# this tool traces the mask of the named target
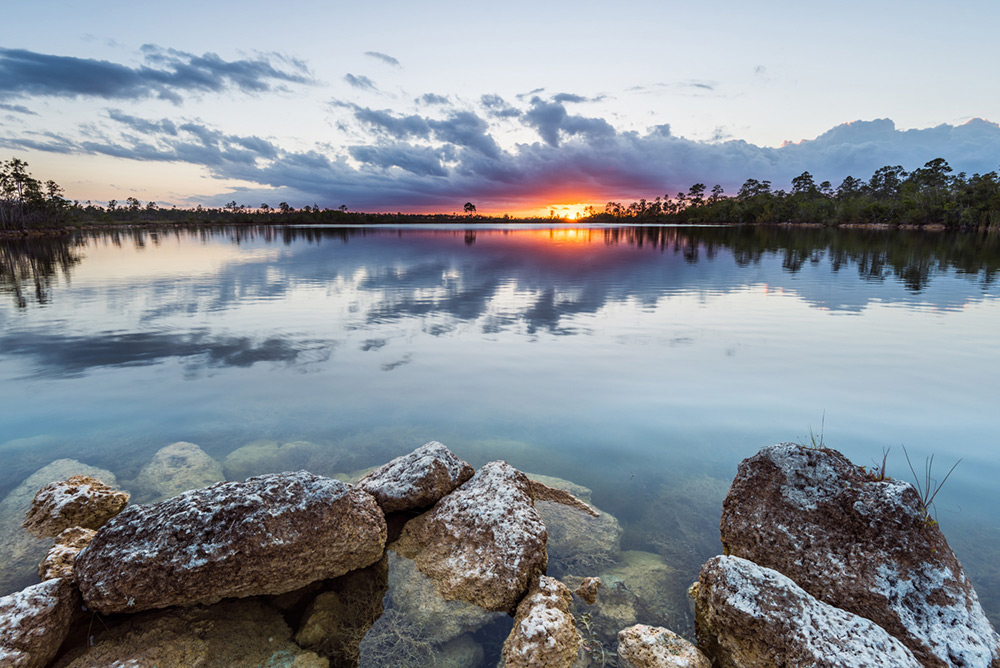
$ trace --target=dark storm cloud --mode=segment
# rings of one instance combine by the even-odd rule
[[[391,66],[397,67],[401,67],[401,64],[399,60],[387,54],[376,51],[367,51],[364,55],[371,57]]]
[[[182,100],[182,93],[209,93],[236,89],[248,93],[258,93],[280,89],[287,83],[307,84],[312,82],[305,65],[299,61],[272,54],[251,59],[228,61],[213,53],[199,55],[148,45],[141,47],[145,64],[137,68],[108,61],[45,54],[19,49],[0,48],[0,97],[50,96],[57,97],[95,97],[109,99],[140,99],[156,97],[178,103]]]
[[[344,76],[344,80],[353,87],[364,90],[378,91],[378,89],[372,80],[366,76],[348,73]]]
[[[385,169],[392,167],[397,167],[419,176],[447,176],[447,171],[441,163],[441,156],[440,151],[425,147],[419,147],[408,144],[396,144],[387,146],[356,146],[349,149],[351,156],[360,162],[373,166]]]

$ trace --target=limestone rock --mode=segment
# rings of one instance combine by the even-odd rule
[[[255,441],[233,451],[227,455],[222,465],[227,480],[241,481],[249,477],[285,471],[306,470],[316,472],[315,462],[321,451],[318,445],[304,441],[290,442],[282,444],[272,441]]]
[[[893,480],[873,481],[838,452],[786,443],[764,448],[756,455],[743,461],[723,506],[721,529],[725,552],[781,572],[818,599],[873,621],[906,645],[923,665],[936,668],[947,666],[1000,666],[1000,640],[981,609],[975,590],[938,527],[922,513],[917,492],[907,483]]]
[[[432,441],[403,456],[397,458],[371,472],[359,481],[358,485],[373,495],[385,513],[429,507],[472,477],[474,471],[471,466],[457,457],[439,442]]]
[[[156,501],[171,497],[186,491],[207,486],[225,479],[221,465],[195,444],[187,442],[176,442],[158,450],[150,462],[142,468],[135,481],[136,486],[141,494],[140,500],[144,502]]]
[[[22,528],[22,522],[31,506],[33,498],[40,488],[53,481],[64,480],[75,475],[86,475],[106,481],[110,485],[117,485],[117,478],[109,471],[89,466],[73,459],[59,459],[40,469],[26,479],[0,502],[0,581],[0,594],[19,590],[37,582],[38,564],[52,544],[52,538],[37,538]]]
[[[127,505],[130,495],[126,492],[116,491],[99,480],[89,476],[75,475],[64,481],[51,482],[40,489],[36,494],[22,526],[34,535],[54,537],[70,527],[79,527],[96,530]]]
[[[383,558],[366,568],[353,571],[335,579],[307,608],[294,639],[298,645],[330,659],[334,666],[357,666],[360,658],[359,644],[383,611],[383,600],[387,587],[387,558]]]
[[[258,666],[270,668],[329,668],[329,662],[310,651],[301,649],[290,640],[291,632],[279,613],[257,600],[243,600],[210,607],[149,612],[132,617],[124,623],[97,637],[94,646],[70,663],[66,668],[93,668],[97,666],[145,666],[161,668],[229,668],[235,666]]]
[[[661,627],[653,627],[642,624],[637,624],[618,632],[618,655],[624,663],[625,668],[712,668],[711,662],[697,647],[672,631]]]
[[[38,567],[38,575],[43,581],[53,578],[65,578],[75,582],[74,563],[76,556],[83,548],[87,546],[96,534],[96,530],[79,527],[71,527],[66,529],[57,536],[54,544]]]
[[[699,648],[712,658],[718,668],[761,668],[775,666],[814,666],[818,668],[916,668],[921,665],[904,645],[870,620],[817,600],[781,573],[736,557],[719,556],[711,559],[703,566],[695,592]]]
[[[582,638],[576,628],[574,617],[570,612],[571,596],[569,589],[556,579],[542,575],[518,606],[512,631],[504,643],[502,654],[505,668],[526,668],[538,666],[553,668],[569,668],[586,665]]]
[[[619,556],[622,528],[614,516],[603,512],[595,516],[577,507],[554,501],[536,499],[535,506],[548,532],[547,547],[549,563],[548,573],[560,577],[568,573],[592,572],[615,562]]]
[[[585,577],[580,583],[573,593],[582,599],[589,605],[593,605],[596,601],[598,590],[602,583],[600,577]]]
[[[0,666],[22,668],[43,668],[54,657],[69,631],[78,602],[79,596],[69,581],[57,578],[48,580],[7,596],[0,598]]]
[[[592,490],[587,487],[565,479],[536,473],[525,472],[528,478],[534,482],[556,489],[566,491],[574,497],[587,504],[592,504]]]
[[[432,509],[407,523],[394,547],[400,554],[414,559],[419,570],[432,579],[444,598],[467,601],[488,610],[512,612],[534,578],[544,572],[547,561],[545,546],[548,532],[533,504],[529,479],[505,462],[499,461],[486,464],[467,482],[437,503]]]
[[[302,472],[267,475],[193,490],[157,504],[130,506],[105,525],[77,558],[75,570],[87,606],[102,613],[135,611],[174,605],[211,604],[223,598],[285,593],[319,579],[335,577],[377,561],[382,555],[386,537],[386,523],[383,514],[370,494],[337,481]]]

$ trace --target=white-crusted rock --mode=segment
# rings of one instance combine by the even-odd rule
[[[736,557],[716,556],[704,564],[694,591],[699,648],[720,668],[769,668],[773,666],[810,666],[818,668],[918,668],[921,664],[903,644],[872,621],[817,600],[781,573]]]
[[[79,596],[69,580],[56,578],[48,580],[15,593],[0,598],[0,666],[15,668],[42,668],[54,657],[69,631],[78,602]]]
[[[474,468],[451,453],[442,443],[432,441],[403,456],[396,458],[368,474],[358,482],[358,486],[372,494],[386,513],[397,511],[429,507],[473,476]]]
[[[1000,666],[1000,639],[985,616],[972,585],[937,525],[929,521],[912,486],[902,481],[876,479],[835,451],[786,443],[765,448],[742,462],[723,507],[721,530],[725,553],[742,557],[785,574],[816,598],[874,621],[909,648],[920,662],[931,668]]]
[[[70,527],[78,527],[96,530],[124,508],[128,504],[130,496],[127,492],[115,490],[98,479],[83,475],[74,475],[63,481],[55,481],[45,485],[36,493],[22,526],[34,535],[54,537]]]
[[[414,559],[419,570],[433,580],[444,598],[463,600],[488,610],[512,612],[534,578],[543,573],[547,562],[545,546],[547,537],[546,529],[533,505],[530,482],[525,475],[505,462],[499,461],[486,464],[467,482],[437,503],[431,510],[408,522],[394,547],[401,555]]]
[[[637,624],[618,632],[618,656],[624,662],[625,668],[712,668],[711,661],[694,645],[677,634],[665,628]]]
[[[569,589],[556,579],[542,575],[518,606],[513,627],[503,647],[504,668],[532,668],[538,666],[553,668],[569,668],[586,665],[586,658],[583,652],[583,641],[576,627],[574,618],[570,611],[571,597]]]
[[[76,575],[87,606],[101,613],[136,611],[175,605],[210,604],[225,598],[289,592],[318,579],[331,578],[375,562],[382,556],[387,530],[384,516],[371,495],[340,482],[302,471],[262,476],[191,491],[157,504],[130,506],[106,524],[75,560]]]
[[[138,501],[149,502],[165,499],[186,491],[207,486],[225,479],[222,466],[195,444],[181,441],[173,443],[157,451],[149,463],[143,467],[135,481]]]
[[[81,550],[87,546],[96,534],[96,530],[79,527],[69,527],[56,537],[54,544],[38,567],[38,574],[43,581],[53,578],[65,578],[75,582],[74,564],[76,556]]]

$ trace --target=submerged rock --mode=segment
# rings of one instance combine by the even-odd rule
[[[568,573],[578,573],[591,572],[608,566],[619,558],[622,529],[617,519],[608,513],[592,514],[574,506],[554,501],[536,499],[535,506],[548,532],[547,548],[550,573],[560,577]]]
[[[694,645],[670,630],[660,627],[653,627],[642,624],[637,624],[618,632],[618,655],[626,668],[712,668],[711,661]]]
[[[537,666],[545,666],[551,668],[572,668],[586,665],[586,658],[583,652],[583,641],[576,627],[574,616],[570,613],[571,597],[569,589],[556,579],[542,575],[518,606],[514,621],[514,626],[503,647],[504,668],[527,668]]]
[[[69,580],[56,578],[48,580],[7,596],[0,598],[0,666],[22,668],[43,668],[55,656],[68,633],[76,610],[79,596]]]
[[[96,530],[124,508],[128,504],[130,496],[127,492],[117,491],[99,480],[90,476],[74,475],[63,481],[55,481],[44,486],[36,493],[22,526],[34,535],[54,537],[70,527],[78,527]]]
[[[230,452],[226,457],[222,464],[226,479],[236,481],[244,480],[249,477],[285,471],[306,470],[316,472],[315,462],[321,451],[319,446],[310,442],[302,441],[290,442],[282,444],[272,441],[255,441]]]
[[[165,499],[186,491],[207,486],[225,479],[221,465],[195,444],[187,442],[176,442],[158,450],[150,462],[142,468],[135,481],[140,502],[150,502]]]
[[[96,534],[96,530],[79,527],[69,527],[56,537],[55,542],[38,567],[38,575],[43,580],[54,578],[65,578],[75,582],[74,562],[78,553],[87,546]]]
[[[512,612],[534,578],[543,573],[546,566],[546,529],[533,505],[530,482],[525,475],[505,462],[498,461],[486,464],[467,482],[437,503],[432,509],[407,523],[394,548],[402,555],[414,559],[419,570],[434,581],[439,591],[445,598],[462,600],[490,610]]]
[[[598,590],[602,583],[600,577],[584,577],[573,593],[589,605],[593,605],[596,601]]]
[[[211,604],[224,598],[289,592],[316,580],[335,577],[378,561],[382,554],[387,532],[384,516],[371,495],[332,479],[301,472],[268,475],[191,491],[157,504],[130,506],[104,526],[76,561],[76,575],[87,606],[101,613],[142,610],[176,605]]]
[[[122,624],[97,637],[94,645],[65,668],[93,668],[97,666],[137,666],[163,668],[229,668],[235,666],[257,666],[269,668],[329,668],[329,661],[301,648],[290,640],[291,632],[277,611],[256,600],[243,600],[210,607],[151,612],[134,616]]]
[[[765,448],[742,463],[723,506],[721,529],[725,552],[781,572],[818,599],[871,620],[907,646],[924,666],[1000,666],[1000,640],[981,609],[975,590],[936,524],[929,520],[912,485],[896,480],[873,480],[838,452],[786,443]]]
[[[474,471],[471,466],[457,457],[439,442],[432,441],[403,456],[396,458],[368,474],[358,482],[359,486],[373,495],[385,513],[429,507],[472,477]]]
[[[64,480],[75,475],[85,475],[107,481],[109,485],[117,485],[117,478],[109,471],[93,467],[72,459],[59,459],[38,470],[7,495],[0,504],[0,594],[18,590],[37,582],[38,564],[52,544],[52,539],[35,537],[22,528],[22,522],[31,506],[33,498],[40,488],[53,481]]]
[[[335,579],[307,608],[294,641],[299,645],[331,660],[332,666],[357,666],[360,658],[359,644],[383,612],[383,600],[387,587],[387,559],[384,557],[376,563],[363,569],[356,570]]]
[[[917,668],[921,664],[905,646],[872,621],[817,600],[781,573],[736,557],[719,556],[707,561],[694,588],[699,646],[715,663],[718,668],[769,668],[773,666],[813,666],[817,668]]]

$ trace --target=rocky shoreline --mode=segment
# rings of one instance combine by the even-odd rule
[[[768,447],[743,462],[722,507],[721,535],[724,554],[708,560],[690,591],[698,646],[657,624],[653,602],[676,583],[677,574],[653,553],[620,551],[618,521],[589,504],[588,490],[562,480],[527,475],[500,460],[475,469],[433,441],[349,483],[303,471],[253,476],[241,482],[222,482],[222,468],[191,443],[164,447],[145,471],[144,504],[132,505],[111,474],[61,459],[25,481],[37,491],[29,508],[26,488],[4,502],[37,537],[4,548],[7,559],[34,560],[46,537],[57,537],[38,570],[43,581],[0,599],[0,667],[79,668],[102,666],[253,666],[311,668],[338,666],[481,666],[493,655],[505,666],[754,668],[768,666],[854,666],[1000,667],[1000,638],[986,618],[970,581],[911,485],[867,473],[833,450],[786,443]]]

